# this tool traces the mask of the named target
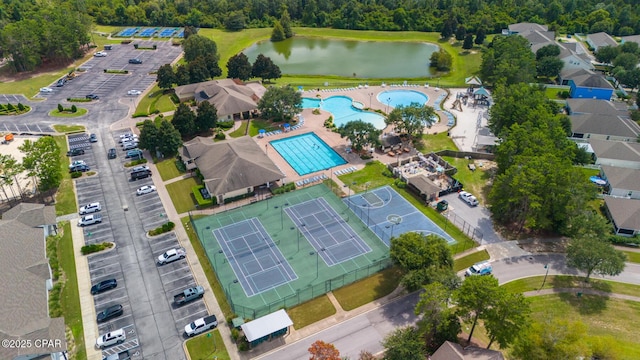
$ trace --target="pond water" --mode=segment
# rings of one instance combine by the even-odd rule
[[[413,78],[430,76],[429,59],[432,53],[438,50],[437,45],[427,43],[405,42],[379,42],[353,41],[330,39],[295,37],[280,42],[262,41],[255,44],[243,51],[252,64],[260,53],[268,57],[279,66],[283,74],[296,75],[335,75],[348,77],[369,78]]]

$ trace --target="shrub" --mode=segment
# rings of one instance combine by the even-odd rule
[[[237,342],[240,334],[239,335],[239,331],[235,328],[231,328],[231,337],[234,342]]]
[[[134,113],[132,116],[132,118],[147,117],[149,114],[145,112],[140,112],[142,113]],[[142,126],[142,122],[141,121],[140,125],[135,124],[137,125],[135,126]]]
[[[224,132],[217,132],[215,136],[215,139],[219,140],[223,140],[227,137],[226,136]]]
[[[393,178],[394,176],[392,172],[390,170],[386,169],[382,172],[382,175],[386,177]]]
[[[244,338],[242,338],[238,344],[238,350],[241,351],[248,351],[250,347],[246,339]]]
[[[71,111],[72,113],[76,113],[77,112],[77,108],[76,105],[72,105],[71,107]]]
[[[138,49],[139,45],[140,44],[135,43],[137,44],[134,44],[134,48],[137,49]]]
[[[224,199],[224,203],[226,204],[239,200],[246,198],[255,196],[255,194],[254,192],[250,192],[250,193],[243,194],[233,197]]]
[[[81,254],[86,255],[104,250],[113,247],[113,244],[108,242],[102,242],[104,243],[86,245],[81,248]]]
[[[77,171],[70,173],[71,178],[78,178],[82,176],[82,172],[78,171]]]
[[[0,111],[3,110],[5,110],[5,106],[2,104],[0,104]]]
[[[151,236],[153,236],[165,233],[171,231],[175,228],[175,224],[174,223],[169,221],[161,226],[149,231],[148,234]]]
[[[202,194],[201,189],[203,189],[206,187],[203,185],[198,185],[193,187],[192,188],[192,192],[194,196],[199,207],[205,207],[209,206],[214,205],[216,204],[216,200],[215,197],[211,196],[207,199],[204,198]]]
[[[560,98],[565,99],[569,98],[570,94],[569,91],[565,90],[560,92],[559,91],[558,95]]]
[[[144,158],[140,159],[134,160],[124,164],[125,167],[130,167],[135,166],[141,164],[147,163],[147,159]]]
[[[273,190],[273,194],[280,194],[292,191],[296,189],[296,187],[294,183],[292,182],[286,184],[281,187],[277,188]]]
[[[311,112],[315,115],[320,115],[320,110],[317,108],[315,109]]]
[[[396,179],[394,182],[394,183],[398,188],[403,189],[406,187],[406,183],[403,181],[399,179]]]
[[[24,111],[25,109],[24,105],[22,103],[18,103],[18,105],[17,106],[19,111]]]
[[[64,111],[64,107],[60,104],[57,105],[58,112],[62,112]]]
[[[157,50],[157,45],[155,44],[151,47],[155,50]]]
[[[234,121],[221,121],[223,122],[218,122],[217,125],[218,127],[226,130],[232,128],[234,125]]]
[[[14,111],[15,109],[15,107],[10,103],[8,103],[6,109],[10,111]]]

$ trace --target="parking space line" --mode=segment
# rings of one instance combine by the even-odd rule
[[[181,284],[190,283],[193,281],[193,278],[191,274],[187,274],[187,275],[180,278],[175,279],[167,281],[166,281],[165,285],[174,284],[172,283],[180,282],[180,286],[185,286]],[[187,278],[190,278],[190,280],[185,282],[185,280],[183,280]],[[174,288],[177,286],[171,286]]]
[[[182,318],[176,319],[176,322],[179,323],[184,321],[187,319],[197,319],[203,316],[195,316],[201,313],[208,313],[207,309],[206,308],[194,313],[190,313]]]
[[[164,273],[165,274],[161,273],[160,274],[161,277],[175,273],[179,271],[184,271],[185,268],[188,268],[188,266],[182,266],[178,268],[168,272]]]

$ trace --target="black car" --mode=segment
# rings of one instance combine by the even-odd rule
[[[99,98],[99,96],[95,94],[88,94],[87,96],[86,94],[86,99],[94,100],[98,100]]]
[[[70,173],[77,172],[85,172],[90,170],[90,168],[88,165],[84,164],[79,164],[81,165],[76,165],[71,167],[69,171]]]
[[[107,290],[113,289],[113,288],[117,287],[117,283],[116,279],[110,279],[99,282],[91,287],[91,294],[94,295],[98,294]]]
[[[115,159],[117,156],[116,149],[114,148],[110,148],[108,151],[108,159]]]
[[[76,148],[68,151],[66,155],[69,156],[71,156],[84,155],[85,153],[84,149]]]
[[[142,64],[142,60],[141,59],[133,58],[134,59],[129,59],[129,63],[132,64]]]
[[[104,322],[111,319],[122,315],[123,313],[123,309],[122,305],[118,304],[117,305],[113,305],[109,307],[98,313],[97,318],[97,322],[100,323]]]

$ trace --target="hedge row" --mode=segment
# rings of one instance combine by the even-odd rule
[[[113,243],[107,242],[102,242],[104,243],[86,245],[81,248],[81,254],[86,255],[104,250],[113,247]]]

